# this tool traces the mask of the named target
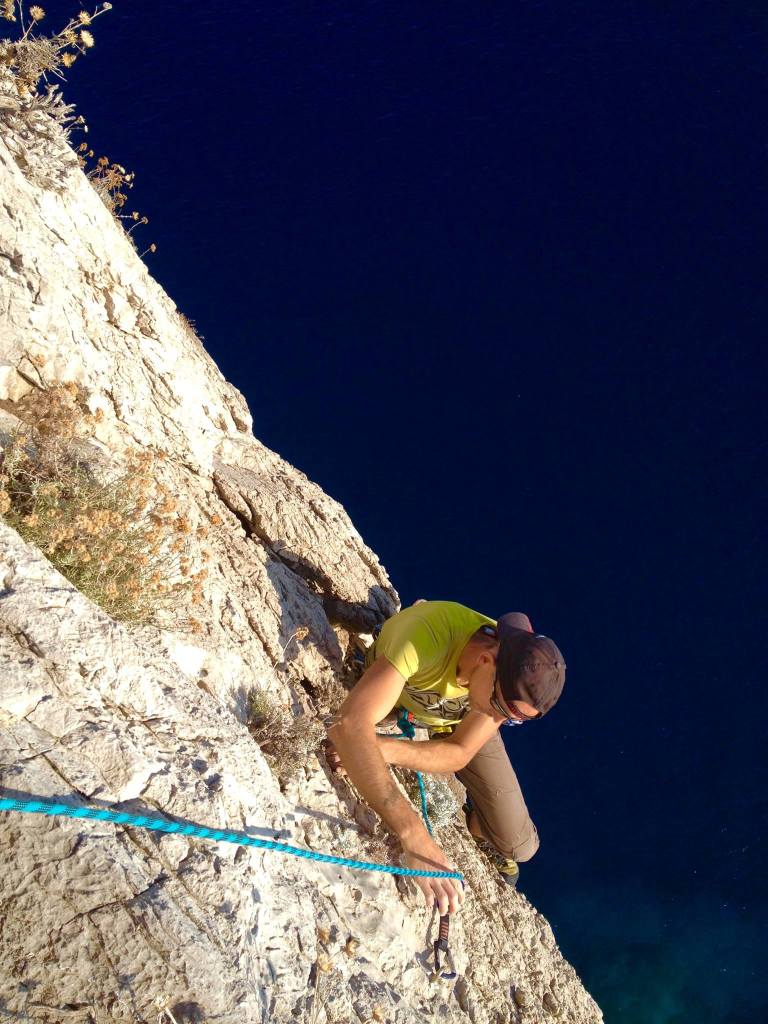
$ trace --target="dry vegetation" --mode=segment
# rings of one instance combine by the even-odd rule
[[[325,734],[324,726],[320,720],[308,714],[295,717],[291,707],[278,701],[269,691],[269,683],[262,683],[251,690],[248,696],[247,721],[249,731],[271,763],[276,775],[285,781],[294,776],[317,750]],[[293,633],[282,649],[280,659],[272,669],[275,681],[279,683],[277,669],[291,643],[304,640],[310,632],[306,627],[301,627]]]
[[[92,28],[94,20],[112,8],[112,3],[103,3],[90,12],[82,10],[59,30],[46,35],[41,29],[47,13],[38,5],[26,6],[23,0],[0,0],[0,17],[17,25],[20,33],[16,39],[0,38],[0,71],[4,71],[18,99],[0,105],[0,113],[20,127],[34,150],[46,136],[46,122],[39,115],[49,115],[62,127],[66,139],[73,128],[89,131],[83,117],[75,117],[72,107],[64,103],[57,91],[58,85],[49,83],[49,77],[64,81],[66,72],[96,44]],[[127,214],[122,212],[134,183],[136,174],[105,156],[97,157],[88,142],[82,142],[77,149],[78,161],[97,194],[121,226],[123,221],[131,221],[126,233],[134,245],[133,230],[150,222],[146,216],[135,210]],[[55,174],[41,176],[37,180],[55,186],[60,183]],[[140,255],[157,252],[157,244],[151,243]],[[24,160],[19,164],[28,171]]]
[[[456,820],[459,810],[459,803],[445,780],[439,776],[424,774],[423,777],[430,823],[436,831]],[[418,795],[418,788],[416,785],[417,793],[413,796],[417,807],[421,805]]]
[[[286,782],[307,764],[310,757],[316,753],[325,734],[325,730],[321,722],[306,715],[295,717],[291,708],[283,705],[262,687],[255,687],[248,696],[248,729],[270,762],[276,775]]]
[[[75,384],[35,391],[13,407],[24,425],[5,441],[0,458],[0,515],[28,541],[38,546],[70,582],[114,618],[129,622],[156,621],[162,613],[202,604],[205,567],[193,572],[190,551],[193,538],[200,544],[207,529],[193,526],[166,487],[155,482],[155,456],[148,452],[129,453],[121,469],[94,465],[93,450],[83,443],[100,417],[84,410],[84,395]],[[195,619],[187,616],[182,624],[195,632],[201,628]]]
[[[2,16],[5,20],[19,24],[21,35],[15,39],[4,39],[0,41],[0,61],[12,70],[18,95],[22,97],[31,96],[38,87],[41,79],[50,74],[64,80],[64,69],[70,68],[96,44],[90,28],[96,18],[112,8],[112,3],[104,3],[92,12],[81,11],[60,30],[49,35],[40,34],[38,27],[46,17],[46,11],[38,5],[30,5],[25,13],[25,4],[19,0],[2,0]]]

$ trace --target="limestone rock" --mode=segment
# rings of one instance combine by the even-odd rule
[[[78,383],[97,426],[81,452],[97,468],[121,463],[130,451],[152,452],[158,481],[173,492],[192,526],[191,559],[209,564],[202,600],[202,631],[188,629],[188,608],[172,608],[161,623],[129,627],[115,621],[63,578],[38,549],[0,522],[0,785],[3,795],[39,794],[76,804],[83,800],[182,818],[364,860],[391,859],[371,815],[346,782],[330,776],[318,750],[307,747],[291,778],[278,778],[247,727],[250,694],[261,691],[300,729],[325,714],[337,696],[356,638],[397,610],[398,594],[339,504],[251,435],[251,416],[240,393],[226,381],[86,179],[53,118],[11,100],[0,82],[0,354],[0,444],[32,415],[36,398],[60,384]],[[435,924],[411,884],[258,850],[94,822],[0,812],[0,1007],[8,1017],[43,1022],[182,1021],[311,1021],[315,1024],[371,1019],[401,1024],[439,1020],[485,1024],[548,1016],[579,1024],[603,1020],[599,1010],[560,955],[550,930],[521,894],[506,891],[456,822],[442,829],[438,841],[466,874],[469,896],[451,931],[460,982],[453,986],[431,982],[429,956]],[[542,978],[557,979],[557,999],[543,988]]]

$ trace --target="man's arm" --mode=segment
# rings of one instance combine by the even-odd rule
[[[404,678],[383,655],[368,668],[342,705],[337,721],[328,731],[329,738],[337,750],[350,778],[366,801],[402,843],[408,867],[431,870],[452,870],[443,853],[429,835],[419,816],[397,787],[377,743],[375,726],[394,706],[402,690]],[[436,902],[441,914],[457,911],[464,894],[451,879],[414,878],[430,902]]]
[[[376,743],[375,725],[389,713],[402,691],[404,681],[402,676],[386,658],[380,657],[363,675],[342,705],[336,722],[328,731],[329,738],[336,748],[348,774],[364,798],[393,832],[399,836],[407,835],[419,825],[418,816],[396,786]]]
[[[461,770],[492,737],[504,720],[500,715],[493,717],[476,710],[470,710],[451,735],[445,738],[419,742],[410,742],[392,737],[377,737],[377,743],[386,763],[413,770],[435,773],[451,773]]]

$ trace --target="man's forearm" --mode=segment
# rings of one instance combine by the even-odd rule
[[[341,722],[331,728],[328,734],[338,753],[351,780],[369,805],[382,819],[386,826],[402,840],[425,829],[420,818],[399,790],[388,768],[379,746],[373,725]]]
[[[436,773],[451,773],[459,770],[467,763],[465,753],[461,747],[449,739],[414,742],[387,736],[377,736],[377,744],[384,760],[389,764],[400,766],[412,770]]]

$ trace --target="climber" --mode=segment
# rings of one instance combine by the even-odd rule
[[[328,732],[326,756],[330,769],[346,773],[372,808],[401,842],[406,866],[450,869],[447,859],[388,772],[387,764],[433,773],[456,773],[468,792],[468,826],[472,836],[510,885],[517,883],[519,862],[528,860],[538,849],[538,837],[499,732],[500,725],[518,725],[543,716],[558,700],[565,680],[565,662],[556,644],[547,637],[534,633],[527,615],[511,612],[496,621],[455,602],[422,600],[386,621],[368,654],[366,670],[345,701]],[[428,728],[430,740],[407,744],[394,736],[377,736],[375,727],[396,709],[405,709],[416,724]],[[441,915],[457,911],[464,895],[450,879],[419,878],[418,883],[429,903],[437,904]]]

